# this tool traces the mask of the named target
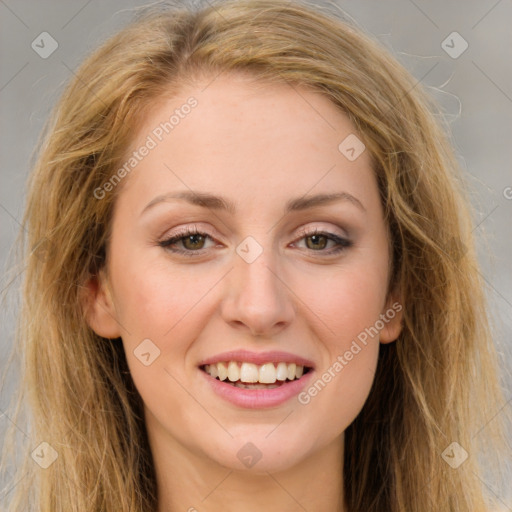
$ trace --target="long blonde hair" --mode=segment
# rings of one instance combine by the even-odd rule
[[[371,154],[391,236],[393,256],[392,286],[399,287],[403,308],[403,330],[397,342],[381,347],[375,381],[363,410],[346,431],[343,485],[349,512],[428,512],[435,511],[478,512],[486,510],[478,458],[485,440],[491,448],[499,433],[497,420],[488,425],[484,436],[476,435],[501,404],[495,352],[489,332],[483,289],[473,248],[471,217],[462,181],[444,125],[437,118],[437,108],[420,85],[392,56],[352,23],[302,3],[279,0],[242,0],[217,3],[200,9],[166,6],[146,10],[124,29],[109,39],[81,65],[59,102],[48,125],[30,181],[25,219],[24,260],[26,267],[17,349],[22,361],[23,392],[18,403],[29,404],[30,443],[18,472],[10,510],[65,512],[153,512],[156,508],[155,477],[141,410],[141,399],[133,385],[120,341],[100,338],[86,324],[82,293],[85,283],[103,268],[116,190],[98,201],[93,192],[113,176],[147,107],[162,95],[170,95],[191,81],[224,73],[246,73],[263,82],[308,86],[325,95],[348,115]],[[38,466],[29,454],[44,441],[56,451],[58,459],[46,470]],[[458,469],[449,466],[443,453],[455,441],[470,455]]]

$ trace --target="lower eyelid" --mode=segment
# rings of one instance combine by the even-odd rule
[[[197,254],[198,255],[218,245],[217,240],[211,235],[205,232],[192,230],[181,233],[178,233],[158,242],[161,247],[175,253],[185,253],[189,255]],[[318,231],[313,231],[309,233],[301,233],[300,235],[293,244],[297,244],[299,242],[304,240],[309,237],[317,235],[326,237],[330,241],[335,242],[334,246],[328,249],[315,250],[305,247],[305,249],[311,252],[317,252],[320,254],[333,254],[348,248],[354,244],[348,239],[333,233]],[[171,248],[172,245],[182,243],[187,236],[192,236],[194,235],[200,235],[210,241],[214,246],[194,250],[190,249],[175,248]]]

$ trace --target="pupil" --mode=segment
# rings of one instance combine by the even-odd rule
[[[317,244],[312,247],[307,247],[310,248],[318,248],[322,249],[325,248],[327,242],[326,241],[326,237],[323,235],[312,235],[308,237],[308,240],[313,240],[313,244]],[[318,242],[321,237],[323,243],[318,244]]]
[[[198,234],[194,234],[189,236],[184,239],[184,246],[189,249],[201,249],[202,247],[203,246],[199,247],[195,246],[196,244],[200,244],[200,246],[202,241],[204,244],[204,238],[203,236]],[[191,243],[192,247],[189,247]]]

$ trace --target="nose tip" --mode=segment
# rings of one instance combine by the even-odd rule
[[[271,269],[266,259],[260,258],[250,264],[240,260],[231,274],[227,287],[227,293],[222,305],[222,314],[226,322],[239,329],[244,328],[249,330],[253,336],[264,336],[273,335],[291,323],[295,315],[295,311],[290,293],[278,273]]]

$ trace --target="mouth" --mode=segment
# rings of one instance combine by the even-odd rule
[[[238,388],[250,390],[272,389],[281,387],[285,384],[298,380],[312,371],[312,367],[282,361],[277,363],[273,362],[268,362],[261,365],[249,362],[239,361],[224,361],[211,364],[205,364],[198,367],[212,378]]]

